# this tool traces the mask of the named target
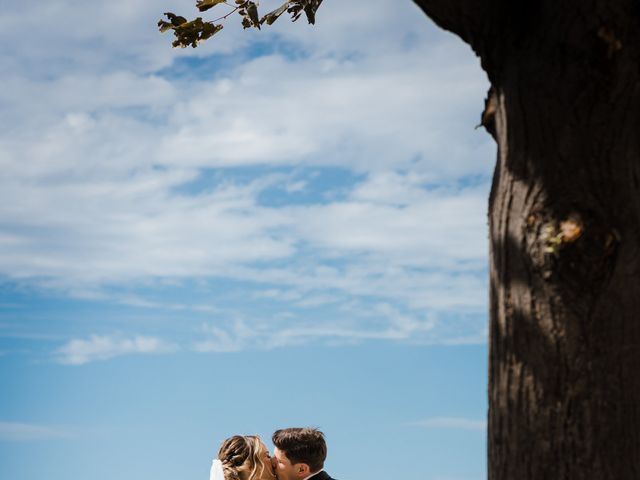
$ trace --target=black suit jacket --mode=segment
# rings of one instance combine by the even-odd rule
[[[324,471],[322,471],[310,477],[308,480],[336,480],[331,477]]]

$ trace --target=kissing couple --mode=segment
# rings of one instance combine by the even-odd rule
[[[271,457],[267,448],[258,436],[246,436],[236,435],[225,440],[220,447],[217,458],[213,460],[210,473],[210,480],[333,480],[323,469],[327,453],[327,449],[324,434],[316,428],[289,428],[276,431],[271,438],[275,447],[273,457]]]

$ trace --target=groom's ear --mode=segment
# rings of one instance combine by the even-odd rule
[[[310,475],[310,468],[308,464],[304,463],[299,463],[294,466],[298,478],[302,479]]]

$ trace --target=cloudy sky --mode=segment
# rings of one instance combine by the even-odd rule
[[[330,449],[327,468],[336,478],[357,480],[391,476],[420,459],[415,476],[427,480],[485,479],[487,255],[486,205],[495,146],[477,125],[488,83],[475,57],[456,37],[438,30],[409,0],[324,0],[314,27],[284,18],[262,31],[241,30],[239,19],[231,16],[220,34],[197,49],[171,49],[171,35],[158,33],[156,24],[165,10],[193,17],[198,14],[191,0],[149,2],[145,0],[0,2],[5,11],[0,19],[0,109],[0,424],[0,477],[16,479],[204,479],[220,441],[233,433],[260,433],[268,445],[271,431],[287,425],[316,425],[326,432]],[[261,8],[268,11],[278,3],[263,0]]]

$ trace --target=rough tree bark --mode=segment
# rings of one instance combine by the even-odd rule
[[[478,55],[492,85],[482,121],[499,146],[489,206],[490,242],[490,347],[488,448],[490,480],[570,479],[575,480],[640,480],[640,2],[636,0],[583,0],[523,2],[480,0],[414,0],[438,25],[459,35]]]

